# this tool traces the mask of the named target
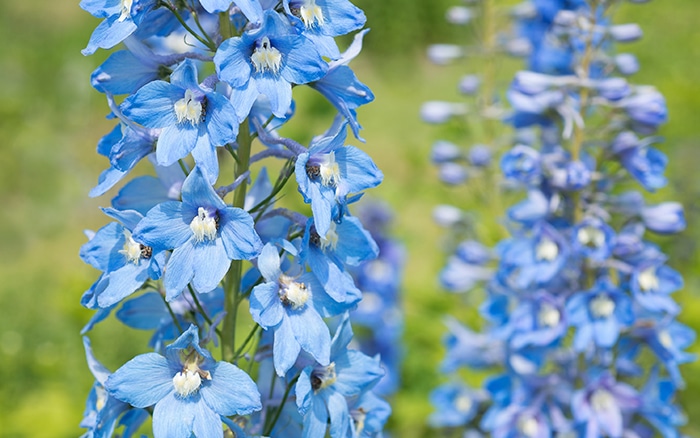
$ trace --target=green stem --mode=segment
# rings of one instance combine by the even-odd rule
[[[215,53],[217,47],[202,37],[193,30],[185,21],[182,17],[178,10],[173,6],[168,3],[163,3],[166,8],[171,11],[183,27],[193,36],[210,50]]]
[[[280,416],[285,404],[291,389],[297,381],[301,375],[297,375],[290,381],[286,388],[281,402],[273,417],[271,422],[267,424],[263,433],[264,436],[269,436],[276,423]]]
[[[179,322],[177,317],[172,309],[170,305],[165,298],[164,294],[159,294],[163,300],[164,303],[173,321],[179,332],[179,333],[183,333],[184,332]]]
[[[235,356],[237,359],[241,355],[248,345],[248,344],[257,332],[261,327],[260,326],[256,324],[252,330],[250,332],[238,350],[236,351]]]
[[[223,321],[222,338],[222,353],[223,359],[230,362],[234,362],[236,358],[235,336],[236,326],[237,310],[239,302],[240,286],[242,274],[242,260],[233,260],[226,276],[225,285],[224,308],[226,314]],[[252,139],[250,135],[249,122],[247,118],[240,126],[237,140],[239,162],[236,164],[234,180],[249,170],[249,164],[251,153],[251,147]],[[243,181],[234,192],[233,207],[243,208],[247,190],[247,181]]]

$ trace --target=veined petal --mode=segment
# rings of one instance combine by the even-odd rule
[[[193,257],[192,264],[193,262],[194,274],[192,283],[196,290],[205,293],[215,289],[226,274],[230,266],[230,260],[227,256],[221,239],[215,239],[210,242],[198,243],[194,244]]]
[[[239,260],[244,259],[248,260],[259,255],[262,249],[263,245],[261,240],[254,228],[252,216],[241,209],[232,207],[228,207],[220,213],[220,231],[224,246],[229,259]]]
[[[270,282],[255,286],[252,291],[250,297],[250,312],[255,322],[261,325],[264,329],[268,329],[279,324],[284,314],[284,309],[280,301],[279,292],[279,285],[275,282]]]
[[[174,391],[173,391],[156,404],[153,414],[153,430],[154,438],[191,438],[193,430],[193,424],[195,420],[195,414],[198,412],[197,405],[200,400],[200,394],[195,394],[185,399],[182,399],[176,396]],[[223,436],[223,428],[220,435]],[[172,379],[170,383],[172,385]]]
[[[301,350],[301,346],[294,336],[293,330],[286,315],[280,324],[274,331],[273,355],[275,370],[279,376],[284,376],[289,369],[293,366],[297,359]]]
[[[180,125],[175,124],[166,127],[162,130],[157,142],[156,151],[157,163],[162,166],[168,166],[175,163],[180,159],[184,158],[193,150],[196,145],[199,132],[199,128],[188,124]]]
[[[236,88],[243,86],[249,81],[252,68],[248,55],[249,49],[244,41],[239,37],[235,37],[226,40],[220,45],[214,57],[214,62],[218,76],[223,81],[227,82],[231,87]]]
[[[250,79],[260,94],[265,95],[269,101],[272,113],[278,117],[283,118],[291,105],[292,99],[292,88],[289,82],[274,77],[268,74],[260,74]]]
[[[140,408],[145,408],[153,405],[168,395],[174,394],[171,372],[166,358],[156,353],[148,353],[137,356],[122,366],[107,379],[106,386],[110,394],[118,399]]]
[[[167,82],[158,80],[145,85],[135,94],[127,98],[120,106],[124,116],[140,124],[149,128],[161,128],[178,123],[174,108],[175,103],[184,97],[184,90]]]
[[[218,177],[219,171],[218,158],[216,149],[210,141],[209,135],[202,128],[197,139],[196,145],[191,152],[191,154],[197,166],[203,169],[208,177],[208,181],[210,184],[214,184]]]
[[[237,116],[234,108],[229,100],[219,93],[207,93],[207,113],[205,121],[207,131],[210,137],[213,146],[222,146],[236,141],[240,122]]]
[[[159,204],[152,208],[133,231],[132,238],[137,241],[149,246],[153,247],[155,252],[172,249],[182,245],[193,236],[188,223],[183,220],[182,213],[182,202],[170,201]]]
[[[202,396],[211,409],[218,414],[223,416],[238,415],[245,415],[258,410],[262,408],[259,391],[255,383],[246,373],[230,363],[221,361],[217,363],[215,367],[209,370],[211,374],[212,380],[201,387],[200,392]]]
[[[149,278],[148,265],[148,261],[143,261],[138,264],[128,262],[121,268],[109,274],[109,285],[97,297],[98,305],[103,308],[110,307],[136,291]]]
[[[312,355],[320,365],[327,366],[330,361],[330,344],[331,342],[330,333],[327,326],[321,317],[312,307],[307,305],[298,311],[292,311],[288,313],[291,328],[302,349]]]
[[[195,207],[195,212],[198,207],[211,207],[219,210],[219,214],[222,215],[222,210],[227,209],[226,204],[216,192],[209,181],[205,172],[201,167],[197,166],[188,176],[184,182],[182,188],[182,201],[190,207]]]
[[[179,296],[187,285],[192,279],[194,275],[194,245],[191,240],[176,248],[173,252],[166,266],[166,270],[164,276],[164,284],[166,291],[166,300],[170,302]]]

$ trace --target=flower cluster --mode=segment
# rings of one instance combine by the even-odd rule
[[[361,51],[365,14],[347,0],[98,0],[82,0],[81,7],[103,21],[93,33],[83,54],[124,44],[93,72],[92,85],[106,96],[116,127],[99,141],[97,149],[110,163],[89,195],[101,196],[121,182],[144,158],[154,166],[155,175],[136,177],[123,185],[104,212],[113,222],[89,234],[79,256],[102,273],[82,297],[83,306],[97,311],[82,332],[86,333],[115,310],[116,318],[131,328],[153,331],[149,353],[136,356],[112,373],[94,357],[88,337],[84,338],[88,364],[96,380],[81,424],[90,436],[134,435],[144,422],[151,421],[155,438],[246,436],[321,437],[328,432],[332,438],[380,436],[391,408],[372,391],[385,373],[379,358],[348,348],[353,336],[349,315],[363,297],[352,273],[392,288],[397,284],[396,273],[377,272],[382,268],[400,269],[388,243],[383,265],[367,265],[378,256],[381,245],[348,209],[369,189],[381,183],[383,175],[364,151],[345,143],[348,129],[360,139],[355,109],[373,100],[373,94],[347,65]],[[293,87],[307,85],[320,92],[339,113],[331,126],[305,146],[276,131],[294,117]],[[276,205],[289,181],[294,181],[303,201],[311,206],[309,215]],[[266,167],[253,168],[267,159],[283,163],[277,179],[270,179]],[[355,39],[343,53],[334,38],[356,31]],[[249,308],[250,320],[244,322],[239,307]],[[220,356],[211,349],[220,346]]]
[[[695,358],[684,350],[695,340],[693,331],[675,320],[681,309],[670,295],[683,287],[681,275],[668,265],[668,257],[646,234],[673,234],[686,227],[682,207],[674,201],[648,205],[637,187],[653,192],[665,186],[666,156],[654,146],[661,141],[654,134],[666,120],[666,102],[654,87],[634,85],[626,78],[637,70],[636,60],[629,54],[613,54],[616,45],[641,38],[641,29],[635,24],[613,25],[611,14],[615,2],[602,0],[538,1],[517,8],[519,36],[527,49],[529,70],[518,72],[506,93],[512,110],[504,120],[516,130],[514,145],[500,157],[501,170],[509,187],[522,189],[528,196],[507,210],[508,236],[491,249],[472,240],[461,243],[442,274],[443,285],[460,293],[483,287],[487,296],[479,310],[485,321],[481,334],[453,319],[448,320],[447,354],[442,369],[449,374],[462,368],[487,369],[498,374],[487,379],[480,390],[472,389],[456,376],[432,394],[437,411],[431,419],[434,426],[462,428],[475,436],[514,437],[580,436],[585,437],[678,437],[685,418],[674,400],[676,390],[684,385],[678,366]]]

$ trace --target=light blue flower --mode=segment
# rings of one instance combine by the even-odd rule
[[[242,36],[225,40],[218,49],[214,57],[214,61],[219,78],[229,84],[232,88],[230,98],[235,104],[236,114],[241,121],[248,116],[252,106],[259,95],[265,95],[269,100],[272,112],[276,116],[282,118],[290,107],[292,100],[292,84],[304,84],[320,79],[328,69],[327,63],[322,59],[313,43],[305,37],[296,33],[295,29],[288,22],[286,18],[271,10],[267,10],[264,15],[262,26],[244,32]]]
[[[255,384],[247,374],[228,362],[214,360],[208,351],[199,346],[199,337],[196,326],[191,325],[175,342],[167,347],[165,357],[155,353],[142,354],[129,361],[107,379],[106,386],[110,395],[135,407],[142,408],[153,406],[153,432],[155,438],[189,438],[193,434],[199,437],[224,437],[220,416],[245,415],[261,409],[260,395]]]
[[[186,59],[170,74],[171,82],[155,81],[149,83],[127,98],[121,105],[121,110],[126,117],[148,128],[162,128],[156,146],[156,155],[158,164],[165,166],[171,165],[191,153],[196,163],[206,169],[211,183],[216,180],[219,170],[216,147],[235,142],[239,124],[233,107],[226,97],[209,88],[199,85],[194,61]]]
[[[158,250],[174,250],[167,264],[164,279],[167,300],[171,301],[177,297],[190,281],[196,290],[205,293],[214,289],[223,278],[229,268],[231,260],[250,259],[257,256],[262,248],[262,242],[253,227],[253,219],[248,213],[239,208],[227,206],[209,183],[205,173],[200,167],[196,167],[182,185],[182,202],[172,201],[162,203],[151,209],[134,231],[135,238]]]
[[[93,32],[86,48],[81,52],[85,55],[91,55],[99,48],[108,49],[113,47],[121,42],[137,30],[138,26],[143,22],[149,12],[155,8],[157,2],[153,0],[81,0],[80,7],[96,17],[104,19]]]

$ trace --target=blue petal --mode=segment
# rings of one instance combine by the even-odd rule
[[[154,81],[144,86],[135,94],[129,97],[122,103],[120,107],[124,116],[148,128],[161,128],[173,125],[177,123],[177,118],[175,112],[174,106],[176,102],[184,97],[185,91],[181,88],[164,81]]]
[[[137,27],[135,23],[131,20],[118,21],[120,16],[115,14],[101,22],[93,32],[86,48],[80,52],[84,55],[91,55],[95,53],[98,48],[109,49],[121,42],[135,31]]]
[[[214,290],[226,274],[230,266],[230,259],[227,257],[225,249],[221,239],[216,239],[208,243],[195,244],[192,262],[194,266],[194,275],[192,281],[194,288],[201,293],[205,293]]]
[[[137,356],[125,364],[108,378],[106,386],[110,394],[118,399],[140,408],[145,408],[153,405],[173,391],[172,375],[167,360],[161,355],[154,353],[148,353]]]
[[[213,146],[222,146],[236,141],[240,122],[237,116],[234,108],[229,100],[219,93],[207,93],[207,112],[205,122]]]
[[[267,281],[276,282],[282,273],[280,266],[280,257],[277,249],[275,245],[267,243],[263,248],[258,258],[257,266],[262,275]]]
[[[281,377],[284,376],[289,369],[293,366],[297,359],[301,350],[301,346],[294,336],[293,330],[286,315],[282,320],[281,324],[274,330],[273,356],[276,373]]]
[[[192,237],[192,232],[188,223],[183,220],[182,213],[182,202],[171,201],[160,204],[152,208],[133,231],[132,239],[152,247],[155,252],[172,249],[180,246]]]
[[[105,290],[100,293],[97,297],[98,305],[103,308],[112,306],[133,293],[142,286],[145,281],[149,279],[148,266],[148,261],[142,260],[137,264],[129,262],[119,269],[109,274],[109,283]]]
[[[125,302],[116,314],[117,318],[126,325],[133,328],[145,330],[153,330],[159,327],[161,321],[164,317],[171,318],[161,296],[155,292],[149,292]]]
[[[189,174],[182,186],[182,198],[184,203],[191,207],[195,207],[195,211],[199,207],[209,207],[218,210],[228,210],[225,203],[212,187],[205,170],[198,166]],[[223,223],[219,225],[223,228]],[[223,213],[219,211],[220,216]]]
[[[197,166],[203,169],[207,176],[209,184],[214,184],[218,178],[219,170],[218,158],[216,149],[210,141],[209,135],[204,131],[200,130],[200,134],[197,139],[196,145],[191,152],[193,158]]]
[[[235,37],[226,40],[220,45],[214,57],[214,61],[217,73],[220,80],[227,82],[231,87],[236,88],[242,87],[248,83],[251,76],[251,62],[248,54],[251,49],[240,37]],[[232,100],[236,107],[236,102]]]
[[[168,191],[158,179],[149,175],[135,178],[128,182],[118,193],[112,200],[112,206],[119,210],[132,209],[137,211],[144,215],[157,204],[171,200]]]
[[[153,414],[153,430],[154,438],[191,438],[196,415],[199,413],[199,406],[200,396],[196,394],[184,399],[179,398],[173,391],[156,404]],[[223,429],[221,429],[221,434],[214,437],[223,436]],[[219,426],[221,428],[218,416],[216,416]]]
[[[104,386],[108,377],[111,373],[108,369],[95,358],[92,351],[90,339],[84,335],[83,340],[83,344],[89,369],[95,378],[100,384]]]
[[[215,367],[210,370],[212,379],[209,383],[205,382],[201,387],[200,392],[203,398],[212,410],[220,415],[227,416],[236,415],[245,415],[262,408],[259,391],[255,383],[246,373],[230,363],[221,361],[217,363]]]
[[[199,132],[199,128],[187,123],[177,124],[165,127],[158,138],[156,149],[157,164],[164,166],[168,166],[187,156],[196,145]]]
[[[98,185],[91,189],[89,193],[89,197],[96,197],[101,196],[117,184],[128,172],[122,171],[112,167],[103,171],[100,175],[98,179]]]
[[[179,296],[187,285],[192,279],[194,275],[194,247],[193,242],[189,241],[183,245],[176,248],[173,252],[166,267],[166,272],[164,276],[164,284],[166,291],[166,300],[170,302]]]
[[[101,92],[116,95],[133,93],[146,84],[158,78],[158,69],[152,65],[147,65],[142,62],[128,50],[123,50],[114,53],[91,74],[91,82],[94,88]]]
[[[263,245],[261,240],[254,228],[252,217],[246,212],[238,208],[229,207],[220,214],[220,232],[226,252],[229,258],[239,260],[244,259],[249,260],[259,255],[262,249]]]
[[[199,89],[199,85],[196,65],[192,59],[187,58],[175,68],[171,74],[170,79],[171,84],[186,90]]]
[[[312,355],[317,362],[324,366],[328,365],[330,361],[330,346],[331,342],[330,333],[324,321],[315,310],[307,305],[299,311],[290,311],[288,315],[291,328],[302,349]]]
[[[284,316],[284,309],[280,301],[279,293],[279,285],[275,282],[270,282],[255,286],[252,291],[250,297],[250,312],[255,322],[259,324],[262,328],[266,330],[279,324]]]
[[[343,196],[350,193],[356,193],[366,189],[375,187],[381,183],[383,179],[383,174],[376,166],[370,157],[366,153],[355,147],[351,146],[339,148],[335,151],[335,157],[341,168],[342,177],[338,189],[338,195]]]
[[[239,120],[244,120],[249,114],[253,105],[260,94],[254,81],[248,81],[240,87],[234,87],[231,91],[230,100],[236,112],[236,114]]]
[[[326,434],[327,424],[329,416],[325,403],[320,398],[312,395],[313,399],[311,409],[304,417],[304,421],[303,438],[313,438],[324,437]]]
[[[328,411],[330,415],[330,434],[332,438],[343,438],[349,435],[350,427],[350,415],[345,397],[340,393],[335,391],[324,394],[328,398],[326,399]]]
[[[266,96],[269,101],[272,113],[276,116],[282,118],[291,106],[292,98],[292,87],[290,83],[284,80],[279,79],[267,74],[260,74],[251,79],[259,93]]]

